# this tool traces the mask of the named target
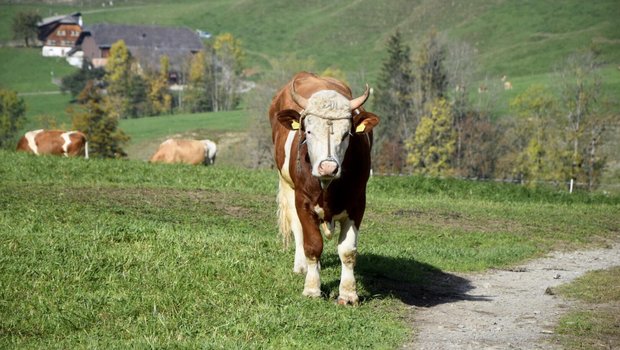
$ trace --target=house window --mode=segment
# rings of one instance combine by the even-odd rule
[[[77,37],[79,36],[79,32],[77,31],[71,31],[71,36],[73,37]]]
[[[56,41],[54,40],[49,40],[48,43],[50,46],[54,46],[56,45]]]
[[[66,31],[64,30],[58,30],[57,33],[58,36],[64,36],[66,35]]]

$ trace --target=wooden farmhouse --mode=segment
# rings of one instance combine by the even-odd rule
[[[62,15],[44,18],[38,25],[38,38],[43,44],[42,55],[46,57],[63,57],[68,55],[78,39],[82,31],[82,20],[81,13],[77,12],[67,15]]]
[[[169,59],[171,71],[180,72],[192,55],[204,49],[204,45],[196,32],[188,28],[182,27],[166,27],[118,24],[95,24],[85,27],[76,44],[83,52],[84,58],[89,60],[95,67],[101,67],[105,65],[109,56],[112,45],[122,39],[131,54],[142,69],[158,69],[161,56],[167,55]]]

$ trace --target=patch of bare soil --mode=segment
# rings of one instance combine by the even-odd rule
[[[428,350],[465,349],[559,349],[560,347],[552,342],[554,327],[561,315],[568,310],[571,302],[554,295],[552,291],[553,287],[567,283],[589,271],[608,268],[620,265],[620,244],[616,243],[607,248],[595,250],[553,253],[548,256],[511,269],[490,271],[478,274],[444,274],[420,296],[422,300],[412,303],[414,341],[405,345],[404,349]]]

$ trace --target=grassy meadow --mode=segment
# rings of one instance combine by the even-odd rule
[[[567,313],[563,315],[556,329],[558,341],[567,349],[614,349],[620,347],[620,331],[617,327],[620,323],[620,265],[609,269],[590,272],[571,283],[559,286],[555,292],[566,298],[570,298],[578,303]]]
[[[361,231],[356,275],[362,305],[342,308],[335,305],[340,269],[335,242],[326,242],[322,265],[322,298],[313,301],[302,296],[303,277],[292,273],[293,250],[284,250],[276,233],[276,204],[277,176],[275,171],[246,169],[219,156],[215,167],[149,164],[144,161],[166,137],[179,136],[242,143],[249,117],[244,109],[230,112],[189,114],[122,120],[120,126],[131,138],[128,160],[88,160],[30,156],[0,149],[0,332],[0,348],[267,348],[290,349],[360,348],[397,349],[411,338],[410,307],[429,305],[427,285],[454,273],[515,265],[553,250],[600,246],[620,236],[620,196],[600,193],[569,193],[551,188],[530,189],[510,184],[413,177],[374,177],[369,181],[367,212]],[[507,74],[515,89],[500,94],[499,117],[509,113],[507,102],[533,84],[552,85],[554,68],[571,52],[593,46],[601,51],[605,90],[613,98],[620,95],[620,26],[616,25],[620,7],[616,0],[584,1],[422,1],[392,0],[386,3],[368,0],[337,2],[321,0],[291,4],[275,1],[243,1],[237,0],[115,1],[115,7],[101,7],[101,2],[84,0],[77,7],[36,1],[0,2],[0,87],[18,91],[27,103],[26,131],[52,124],[69,128],[70,96],[60,94],[52,81],[75,70],[60,59],[40,57],[40,48],[10,48],[11,19],[19,10],[34,9],[44,16],[81,11],[86,25],[104,22],[186,26],[217,34],[230,32],[242,41],[253,80],[271,68],[271,61],[289,55],[315,60],[315,69],[338,68],[345,72],[356,90],[364,80],[375,86],[389,36],[399,29],[414,51],[433,27],[450,42],[465,41],[477,51],[478,77],[496,82]],[[608,154],[618,156],[612,142]],[[579,334],[572,328],[566,327],[568,334]]]
[[[340,269],[335,242],[327,242],[322,262],[322,298],[313,301],[302,296],[303,278],[292,273],[293,250],[284,250],[276,233],[275,200],[277,177],[274,171],[254,171],[230,166],[196,167],[177,165],[155,165],[133,160],[90,160],[32,156],[0,151],[0,227],[0,348],[311,348],[397,348],[413,335],[406,317],[409,305],[427,305],[425,286],[433,280],[457,271],[477,271],[516,264],[555,249],[571,249],[601,245],[619,234],[620,198],[580,193],[571,196],[554,190],[528,190],[519,186],[495,183],[487,184],[416,177],[373,177],[369,184],[367,213],[362,226],[356,272],[362,304],[358,307],[340,307],[335,304]]]

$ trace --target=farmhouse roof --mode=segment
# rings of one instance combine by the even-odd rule
[[[119,40],[123,40],[131,54],[143,63],[154,66],[158,66],[160,57],[165,55],[169,57],[172,64],[181,60],[189,54],[197,52],[205,48],[197,33],[186,27],[168,27],[137,25],[113,24],[103,23],[90,25],[85,27],[76,44],[80,46],[86,36],[91,36],[96,44],[100,48],[109,48]]]
[[[75,13],[59,15],[44,18],[39,22],[37,24],[39,32],[38,36],[39,40],[43,40],[60,24],[76,24],[82,26],[81,13],[76,11]]]
[[[203,45],[197,34],[189,28],[183,27],[170,27],[148,26],[117,24],[94,24],[85,27],[84,31],[91,35],[96,40],[98,47],[110,47],[119,40],[123,40],[128,47],[144,47],[155,48],[186,49],[197,51],[203,49]]]

